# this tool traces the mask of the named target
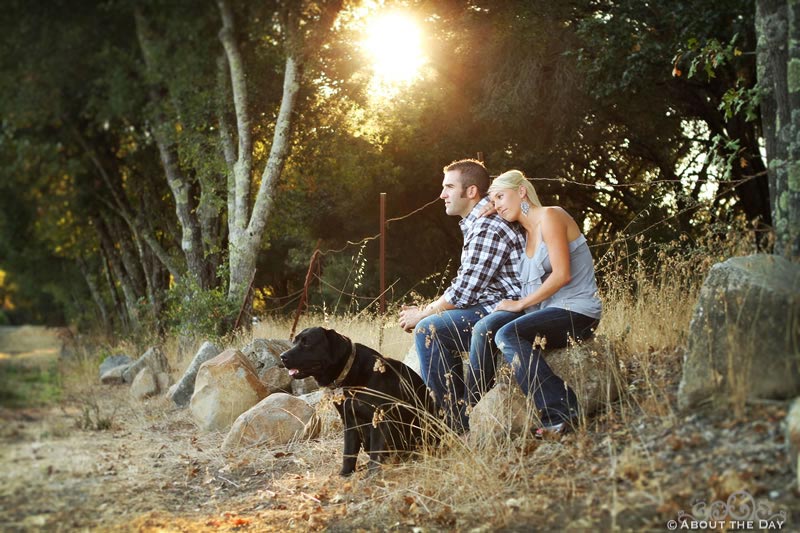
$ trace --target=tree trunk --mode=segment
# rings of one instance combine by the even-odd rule
[[[785,0],[758,0],[756,8],[757,54],[757,64],[759,85],[762,89],[761,108],[762,122],[767,154],[773,224],[776,236],[775,253],[795,259],[800,258],[800,8]]]
[[[283,95],[269,157],[264,170],[252,214],[245,228],[237,226],[242,222],[237,220],[236,233],[230,237],[230,265],[229,300],[240,305],[246,296],[246,292],[255,273],[256,258],[271,210],[274,199],[274,191],[281,174],[289,151],[291,128],[291,116],[299,90],[301,65],[290,55],[286,61],[283,90]]]
[[[228,191],[229,249],[230,268],[228,294],[229,301],[238,306],[242,305],[255,273],[256,259],[272,204],[274,190],[283,168],[289,149],[289,140],[291,132],[291,117],[299,90],[302,64],[302,55],[295,49],[288,46],[284,75],[283,94],[269,156],[251,215],[250,210],[252,163],[252,153],[251,122],[243,62],[235,39],[234,18],[228,0],[217,0],[223,24],[219,37],[225,51],[225,60],[220,60],[220,68],[227,64],[230,93],[235,111],[238,146],[234,147],[233,138],[222,115],[220,129],[226,160],[229,165]]]
[[[177,282],[182,278],[183,267],[180,266],[179,261],[165,250],[155,237],[155,232],[144,222],[141,210],[136,213],[131,206],[119,179],[118,169],[111,165],[102,163],[96,152],[89,144],[77,128],[73,126],[72,130],[75,137],[92,162],[113,200],[113,204],[108,207],[112,209],[116,207],[117,212],[125,221],[130,228],[141,257],[143,253],[141,246],[141,240],[145,241],[153,252],[170,272]]]
[[[139,251],[135,246],[135,235],[132,234],[127,226],[123,225],[114,213],[110,213],[106,210],[102,210],[102,215],[109,233],[116,245],[123,266],[128,276],[130,283],[138,298],[146,296],[146,284]]]
[[[101,245],[104,251],[113,276],[119,284],[123,294],[124,300],[124,308],[126,312],[126,318],[125,322],[134,330],[138,327],[139,323],[138,310],[138,296],[135,288],[121,260],[120,256],[116,251],[116,246],[104,221],[98,216],[93,216],[93,222],[99,237]]]
[[[78,266],[86,282],[93,300],[100,315],[103,326],[103,331],[107,333],[112,331],[111,324],[106,306],[102,296],[102,293],[90,269],[83,258],[79,257],[77,261]]]
[[[181,248],[185,256],[189,274],[201,288],[209,288],[205,274],[202,240],[199,225],[195,211],[196,204],[191,189],[191,185],[182,171],[178,160],[177,151],[170,129],[174,127],[164,111],[158,113],[152,132],[158,149],[169,187],[175,200],[177,218],[181,227]],[[146,20],[138,8],[135,14],[136,30],[146,67],[155,76],[156,69],[154,63],[152,49],[154,45],[152,36]],[[163,108],[162,98],[155,86],[150,86],[150,98],[158,110]]]

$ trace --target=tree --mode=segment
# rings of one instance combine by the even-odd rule
[[[761,92],[761,114],[767,154],[772,211],[776,237],[775,252],[797,260],[800,256],[800,6],[795,2],[783,0],[759,0],[757,4],[755,25],[758,36],[758,81]]]
[[[283,92],[275,123],[269,155],[260,178],[260,184],[251,208],[251,195],[253,167],[252,117],[249,102],[245,68],[235,36],[234,14],[228,0],[217,0],[222,22],[220,37],[225,54],[219,65],[229,72],[231,99],[235,113],[237,143],[224,115],[220,117],[220,135],[228,169],[227,192],[230,273],[228,295],[230,301],[239,304],[243,302],[255,274],[257,254],[274,201],[274,194],[289,152],[293,111],[301,85],[304,67],[310,55],[317,52],[342,6],[342,0],[333,0],[285,5],[277,13],[283,33],[283,51],[285,55],[283,74]]]

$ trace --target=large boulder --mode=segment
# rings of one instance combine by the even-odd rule
[[[407,365],[419,375],[421,376],[421,366],[419,356],[417,352],[416,345],[412,343],[403,361],[403,363]]]
[[[683,373],[678,393],[679,408],[687,409],[709,400],[724,404],[748,398],[784,399],[800,395],[800,270],[800,266],[776,255],[754,255],[734,258],[714,265],[705,279],[691,320],[687,351],[684,358]]]
[[[303,379],[293,379],[291,383],[291,391],[293,395],[298,396],[302,396],[313,392],[319,390],[319,385],[313,377],[308,377]]]
[[[482,397],[478,404],[474,406],[469,414],[470,438],[485,444],[491,442],[500,442],[504,439],[513,437],[533,428],[532,424],[535,424],[534,417],[525,397],[516,383],[503,382],[496,385]]]
[[[131,385],[129,393],[133,398],[141,401],[156,395],[159,391],[159,385],[155,374],[149,367],[145,366],[135,377]]]
[[[335,402],[341,402],[344,398],[342,389],[333,390],[326,388],[320,388],[310,393],[305,394],[299,397],[313,408],[316,414],[316,420],[319,428],[318,432],[325,436],[336,436],[341,435],[344,430],[340,415],[336,409]]]
[[[138,373],[146,366],[150,368],[155,375],[161,372],[169,372],[169,365],[165,356],[160,347],[151,347],[133,363],[129,365],[123,373],[123,378],[126,383],[131,383]]]
[[[103,373],[100,378],[100,382],[103,384],[112,385],[120,385],[125,383],[123,376],[129,365],[121,365],[112,368]]]
[[[267,395],[267,391],[249,360],[239,350],[229,349],[202,364],[198,371],[195,383],[195,389],[190,401],[190,408],[193,418],[201,429],[208,431],[228,429],[238,416],[256,404]]]
[[[122,366],[126,366],[132,363],[134,361],[128,355],[122,354],[107,356],[100,365],[99,370],[99,376],[102,380],[103,375],[115,368]]]
[[[259,377],[260,379],[267,389],[269,395],[278,392],[282,392],[291,393],[293,378],[289,375],[287,370],[282,367],[274,366],[259,373]]]
[[[265,398],[251,408],[240,415],[233,424],[223,443],[223,448],[229,449],[239,447],[245,447],[263,444],[277,445],[284,444],[303,438],[313,438],[317,433],[320,426],[316,423],[314,409],[303,400],[286,393],[275,393]]]
[[[602,334],[587,341],[564,348],[545,350],[544,355],[546,361],[556,375],[562,379],[575,391],[581,411],[585,415],[590,415],[602,407],[617,399],[622,384],[620,383],[617,342],[613,342]],[[419,373],[420,364],[415,346],[412,344],[403,362]],[[497,365],[499,369],[506,365],[502,356],[498,351],[497,358]],[[464,361],[465,373],[469,371],[468,361]],[[502,372],[498,371],[498,377]]]
[[[217,346],[210,342],[204,342],[199,349],[181,378],[169,391],[167,395],[177,406],[184,406],[188,404],[191,398],[195,388],[195,382],[197,374],[201,365],[207,361],[219,355],[220,350]]]
[[[620,390],[624,385],[620,383],[618,348],[617,344],[601,334],[587,341],[561,349],[544,350],[545,360],[555,374],[567,383],[576,394],[581,413],[588,416],[617,399]]]
[[[280,354],[290,348],[292,344],[290,341],[282,339],[255,339],[244,348],[242,352],[252,364],[261,379],[270,368],[277,367],[284,368],[280,358]]]

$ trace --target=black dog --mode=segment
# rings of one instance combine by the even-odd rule
[[[423,381],[411,368],[399,361],[388,359],[370,348],[354,342],[333,330],[313,326],[302,331],[294,338],[294,346],[279,356],[290,374],[295,380],[313,376],[320,385],[335,389],[341,387],[345,397],[335,404],[344,425],[344,454],[341,475],[346,476],[354,472],[361,445],[369,455],[369,468],[372,472],[391,454],[404,455],[422,443],[424,434],[431,435],[431,431],[423,432],[421,421],[425,417],[423,413],[434,414],[434,404]]]

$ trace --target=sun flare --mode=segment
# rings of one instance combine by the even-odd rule
[[[402,13],[392,12],[378,15],[368,23],[366,39],[362,42],[366,53],[370,58],[375,77],[380,82],[393,85],[412,82],[419,75],[420,69],[426,61],[422,46],[422,37],[420,27],[412,18]]]

